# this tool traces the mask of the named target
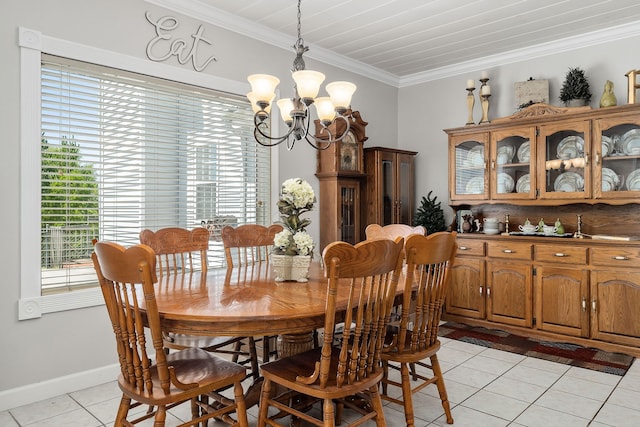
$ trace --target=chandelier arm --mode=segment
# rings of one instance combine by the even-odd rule
[[[334,142],[342,139],[346,136],[350,129],[350,124],[348,116],[338,115],[334,118],[334,122],[339,119],[343,120],[346,126],[342,134],[333,136],[326,125],[321,122],[322,126],[321,133],[326,132],[328,136],[326,139],[322,138],[318,138],[314,135],[308,133],[305,138],[310,145],[315,148],[319,150],[325,150]],[[309,138],[310,136],[313,140],[313,143]]]
[[[278,145],[288,139],[294,131],[294,127],[290,126],[288,131],[285,135],[277,137],[272,136],[263,132],[262,127],[266,125],[266,121],[271,117],[264,111],[262,110],[257,112],[254,116],[254,137],[258,143],[264,146],[271,147]],[[261,137],[275,142],[271,143],[264,142],[258,137],[258,133]],[[262,121],[259,116],[263,118]]]

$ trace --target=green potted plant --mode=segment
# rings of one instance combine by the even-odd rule
[[[436,201],[438,196],[431,197],[432,191],[430,191],[427,196],[422,198],[420,207],[418,208],[414,217],[413,226],[423,226],[427,229],[427,234],[430,234],[441,231],[446,231],[447,229],[445,222],[444,213],[441,207],[441,203]]]
[[[574,68],[570,68],[566,75],[561,89],[559,99],[567,106],[581,106],[588,105],[592,95],[590,91],[590,86],[584,71],[578,67]]]

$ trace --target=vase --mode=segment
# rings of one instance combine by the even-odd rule
[[[275,280],[278,282],[285,281],[307,282],[311,259],[311,255],[285,255],[271,254],[270,263],[276,272],[276,276]]]

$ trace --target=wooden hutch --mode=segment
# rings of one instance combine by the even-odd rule
[[[495,120],[491,123],[445,130],[449,138],[449,181],[450,203],[455,212],[464,210],[479,219],[496,217],[504,224],[508,218],[508,233],[486,234],[479,231],[459,234],[459,247],[446,306],[445,319],[640,356],[640,240],[635,240],[640,233],[640,104],[596,109],[585,108],[558,108],[543,104],[535,104],[509,117]],[[538,233],[523,235],[518,229],[527,219],[534,225],[542,221],[553,225],[558,219],[564,227],[564,233],[549,237]]]

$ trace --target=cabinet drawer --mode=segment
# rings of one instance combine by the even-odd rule
[[[525,260],[531,260],[532,254],[532,243],[516,242],[487,242],[487,252],[489,257],[496,258],[501,258]]]
[[[632,267],[636,268],[640,267],[640,248],[636,247],[631,248],[619,247],[614,248],[591,248],[591,262],[593,265],[617,267]]]
[[[457,239],[458,248],[457,249],[457,255],[463,255],[484,256],[485,252],[484,247],[484,241],[467,239]]]
[[[587,248],[585,247],[566,246],[546,244],[536,244],[534,247],[534,258],[536,261],[580,265],[586,265],[587,261]]]

